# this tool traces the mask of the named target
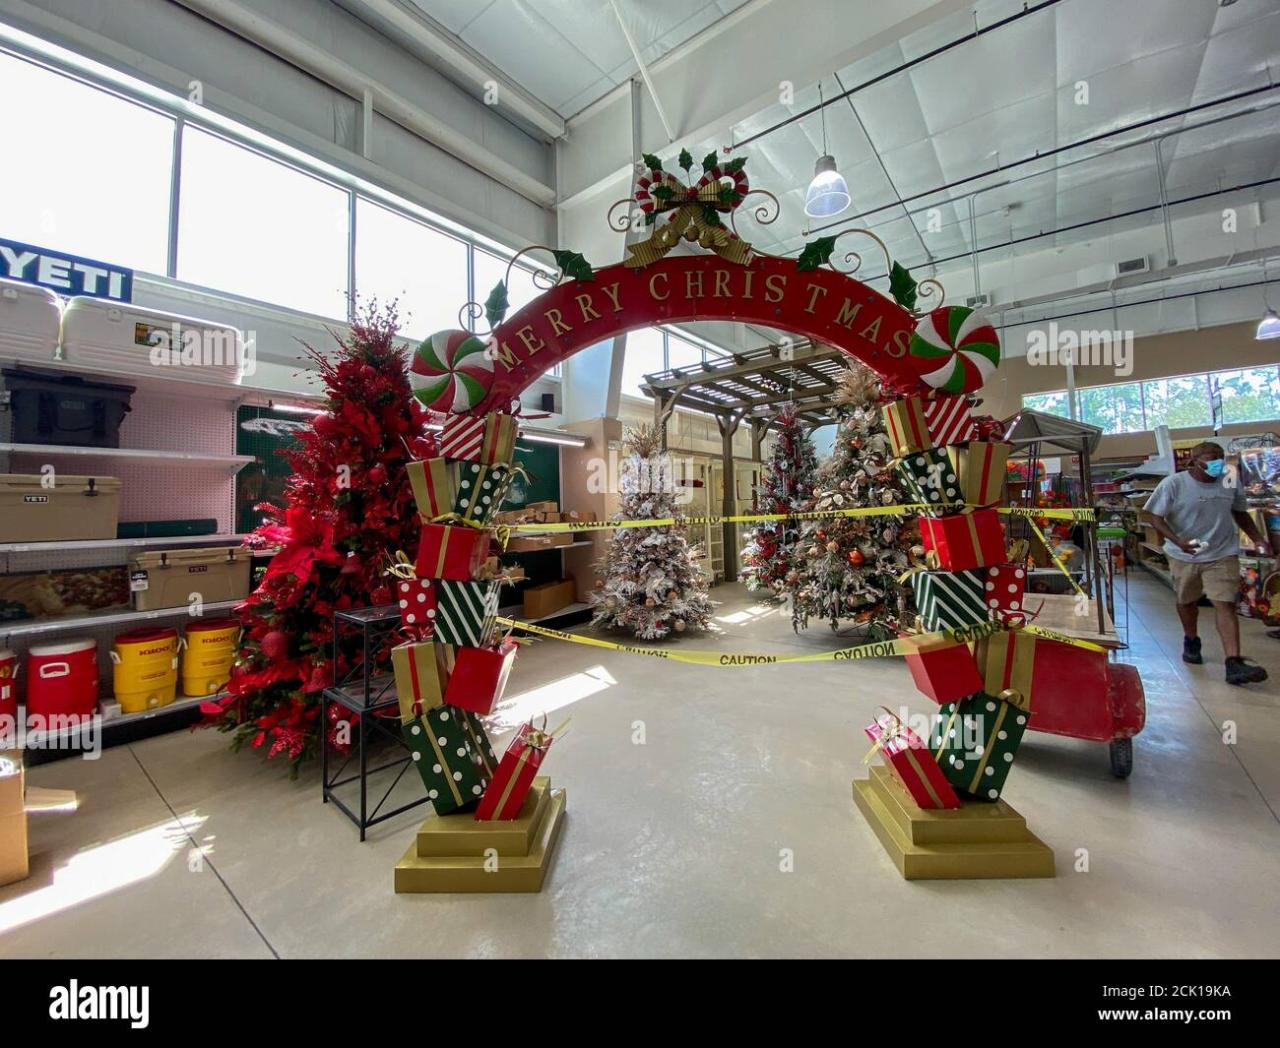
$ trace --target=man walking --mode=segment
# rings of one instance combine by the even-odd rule
[[[1205,441],[1192,449],[1190,468],[1161,480],[1144,507],[1152,516],[1152,527],[1165,538],[1163,549],[1169,561],[1173,578],[1178,614],[1184,629],[1183,661],[1194,664],[1204,663],[1197,629],[1199,599],[1206,595],[1214,607],[1216,624],[1226,656],[1226,682],[1235,685],[1260,682],[1268,678],[1265,669],[1240,655],[1239,632],[1236,605],[1240,582],[1238,530],[1242,530],[1260,551],[1270,552],[1247,512],[1245,496],[1232,476],[1230,484],[1224,483],[1225,455],[1219,444]]]

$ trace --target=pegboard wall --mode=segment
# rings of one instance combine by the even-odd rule
[[[112,476],[121,479],[120,522],[205,518],[217,519],[219,535],[234,531],[235,478],[229,467],[213,467],[157,461],[130,461],[105,455],[62,455],[52,452],[41,455],[10,454],[10,472],[38,474],[47,461],[66,474]],[[168,395],[140,391],[132,395],[131,410],[122,423],[120,447],[224,455],[234,455],[235,429],[235,403],[219,399]],[[24,554],[19,571],[88,566],[102,562],[102,551],[63,551],[44,554]]]

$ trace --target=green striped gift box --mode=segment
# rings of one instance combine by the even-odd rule
[[[488,643],[495,631],[500,583],[493,581],[466,581],[436,580],[437,612],[435,623],[435,639],[440,642],[462,646],[481,647]]]
[[[938,571],[921,571],[912,575],[915,602],[925,633],[989,622],[989,610],[985,603],[985,583],[987,572],[986,568],[954,572]]]

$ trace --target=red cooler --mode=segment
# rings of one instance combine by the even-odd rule
[[[7,717],[16,719],[17,713],[17,699],[15,681],[18,666],[17,657],[11,650],[0,650],[0,718]]]
[[[89,716],[97,711],[99,692],[99,674],[97,658],[97,642],[91,638],[80,638],[62,642],[32,646],[29,650],[27,664],[27,716],[74,715]]]

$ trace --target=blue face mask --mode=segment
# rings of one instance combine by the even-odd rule
[[[1214,459],[1203,463],[1203,469],[1210,477],[1215,479],[1220,478],[1223,474],[1225,466],[1225,459]]]

